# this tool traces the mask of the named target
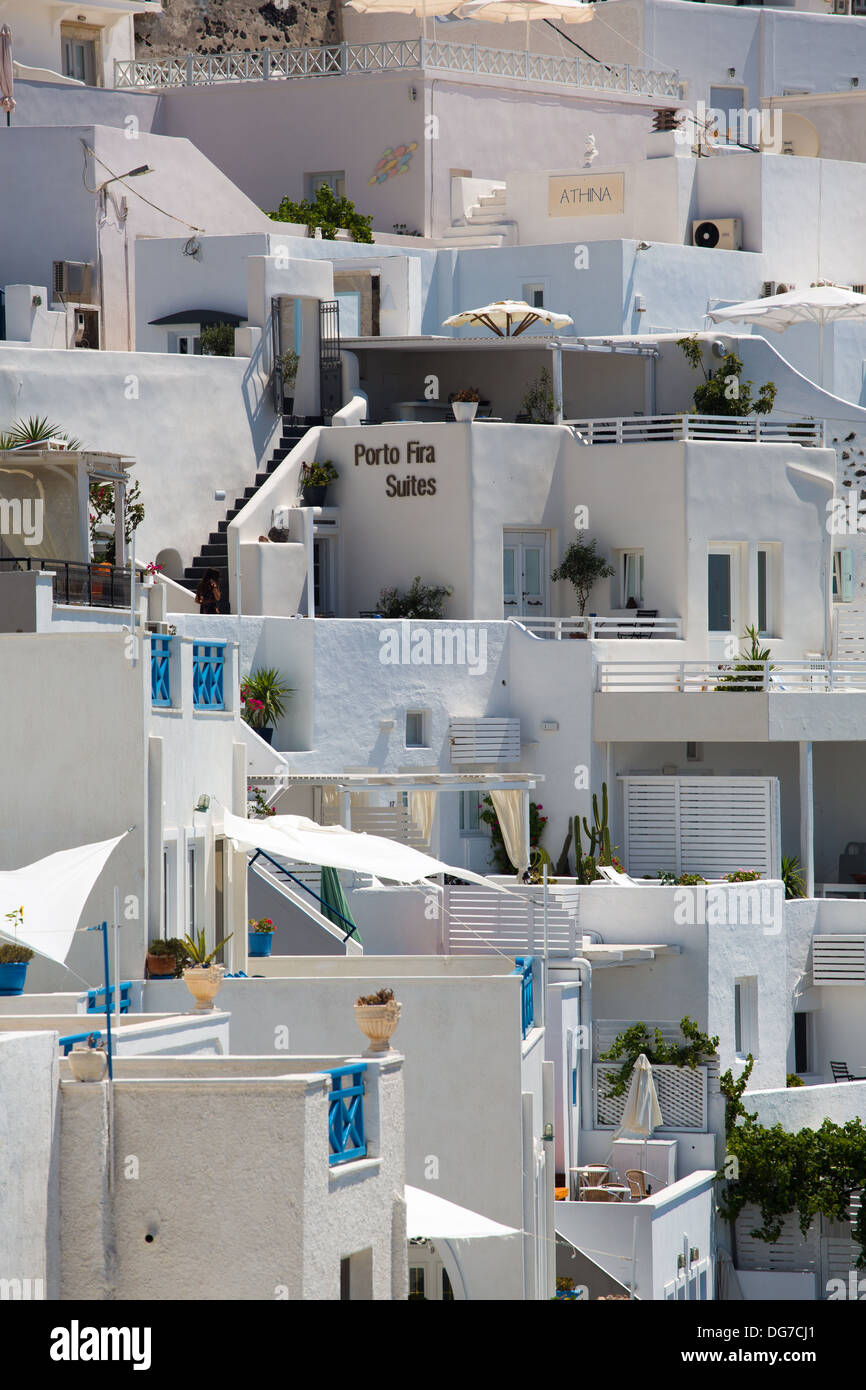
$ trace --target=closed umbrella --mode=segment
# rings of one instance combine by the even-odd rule
[[[570,23],[585,22],[593,18],[595,7],[580,0],[470,0],[458,10],[459,18],[498,22],[525,21],[526,31],[525,51],[529,51],[530,22],[535,19],[560,21]]]
[[[320,912],[345,932],[351,932],[360,943],[361,939],[354,922],[337,870],[330,865],[322,865],[320,877]]]
[[[7,127],[11,122],[11,113],[16,105],[13,94],[14,86],[14,80],[12,62],[12,33],[8,24],[4,24],[0,30],[0,109],[6,113],[6,119]]]
[[[655,1129],[662,1125],[663,1119],[653,1078],[651,1065],[645,1054],[641,1053],[637,1058],[633,1068],[621,1122],[614,1135],[614,1139],[627,1138],[644,1139],[644,1170],[647,1162],[647,1141]]]
[[[536,323],[551,328],[556,332],[574,322],[569,315],[558,313],[539,307],[534,307],[523,301],[502,300],[474,309],[462,311],[446,319],[442,326],[461,326],[473,324],[486,327],[498,336],[516,337]]]
[[[797,324],[810,322],[818,324],[818,383],[823,386],[823,337],[825,324],[841,321],[866,321],[866,295],[835,286],[826,285],[791,291],[760,299],[742,302],[713,310],[706,315],[713,323],[748,322],[780,333]]]

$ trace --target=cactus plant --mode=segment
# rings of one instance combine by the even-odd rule
[[[581,832],[581,817],[577,816],[573,817],[576,864],[576,876],[579,883],[586,884],[594,882],[598,878],[597,869],[598,864],[610,865],[613,859],[608,821],[608,794],[607,783],[602,783],[601,808],[596,793],[592,797],[592,825],[589,824],[586,817],[582,818],[583,830],[588,842],[587,854],[584,854]]]

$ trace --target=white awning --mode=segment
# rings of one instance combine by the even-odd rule
[[[415,1188],[407,1185],[405,1189],[407,1216],[407,1239],[446,1240],[450,1241],[512,1236],[522,1234],[519,1230],[501,1224],[425,1190]]]
[[[0,938],[17,942],[60,963],[64,963],[85,905],[111,853],[124,835],[57,852],[20,869],[0,872]],[[19,927],[6,915],[17,911],[23,907],[23,922]]]
[[[269,854],[302,862],[371,874],[375,877],[405,883],[423,882],[433,875],[444,873],[505,893],[510,891],[485,877],[437,860],[410,847],[383,837],[348,830],[341,826],[322,826],[308,818],[297,816],[275,816],[260,820],[246,820],[225,811],[223,821],[224,833],[240,847],[259,849]]]

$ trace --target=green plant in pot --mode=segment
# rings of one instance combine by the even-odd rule
[[[213,1000],[220,988],[225,974],[225,966],[215,963],[215,957],[231,937],[231,933],[220,941],[208,952],[206,943],[205,932],[203,928],[196,933],[183,937],[183,944],[186,954],[186,962],[183,969],[183,979],[197,1003],[194,1012],[207,1012],[214,1008]]]
[[[465,422],[474,420],[481,398],[480,391],[474,387],[466,387],[453,394],[450,399],[455,420]]]
[[[33,950],[17,942],[17,930],[23,926],[24,908],[22,906],[4,915],[10,926],[5,929],[13,935],[13,941],[0,941],[0,996],[19,995],[23,993],[26,978],[27,966],[34,954]]]
[[[243,719],[269,743],[273,740],[274,725],[285,715],[285,701],[294,693],[283,682],[283,674],[274,668],[256,668],[242,679],[240,690]]]
[[[301,489],[303,504],[307,506],[325,506],[328,486],[339,478],[339,474],[331,459],[320,462],[315,462],[304,464],[301,474]]]
[[[571,543],[565,553],[559,566],[552,572],[551,579],[555,582],[565,580],[574,587],[580,617],[584,616],[587,602],[594,586],[601,579],[612,577],[616,571],[597,550],[597,543],[595,539],[585,541],[578,539]]]
[[[248,924],[248,954],[252,957],[259,957],[270,956],[273,942],[273,936],[275,929],[273,919],[263,917],[258,919],[250,918]]]
[[[183,942],[177,938],[165,939],[157,938],[150,942],[146,959],[147,973],[150,978],[179,978],[184,964],[187,959],[187,952]]]
[[[290,414],[294,404],[297,374],[300,363],[299,353],[289,349],[280,356],[280,366],[282,381],[284,409]]]

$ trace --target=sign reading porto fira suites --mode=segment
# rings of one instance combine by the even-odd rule
[[[549,177],[548,213],[550,217],[605,216],[622,214],[624,209],[624,173],[599,174],[559,175]]]
[[[355,444],[354,463],[356,467],[364,463],[367,467],[392,469],[404,467],[408,470],[413,470],[436,462],[434,446],[410,439],[405,445],[384,445],[368,447],[361,443]],[[434,497],[437,491],[437,481],[435,477],[419,476],[416,471],[406,471],[401,474],[390,472],[385,473],[385,495],[390,498],[399,497]]]

